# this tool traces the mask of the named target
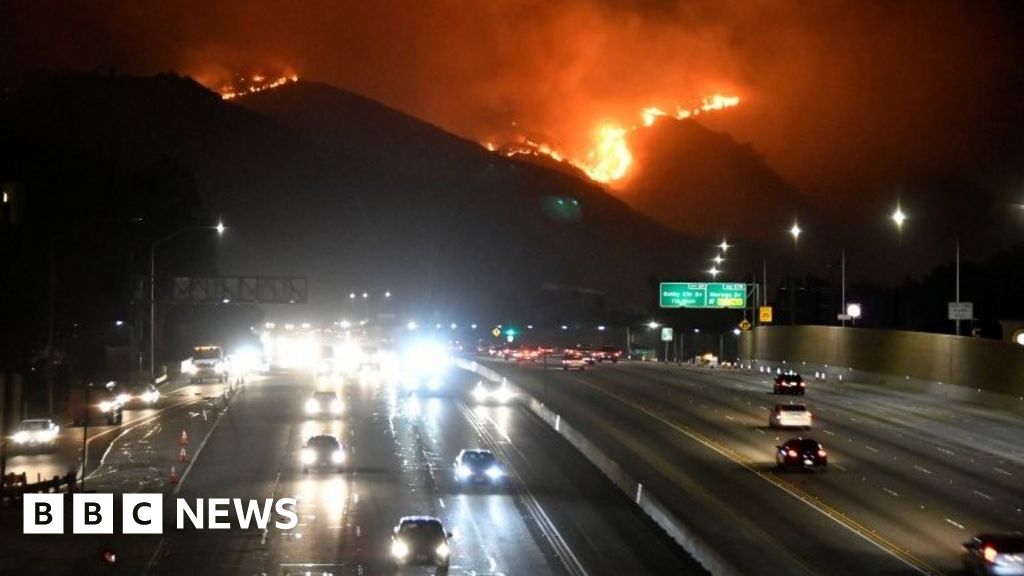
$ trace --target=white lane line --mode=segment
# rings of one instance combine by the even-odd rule
[[[878,453],[879,451],[879,450],[869,445],[866,445],[865,447],[866,449],[875,453]]]
[[[939,451],[951,456],[955,456],[955,453],[952,451],[942,447],[936,447]]]
[[[838,469],[844,472],[848,470],[840,464],[831,463],[830,466]]]
[[[281,476],[281,472],[278,471],[271,493],[271,500],[275,499]],[[265,547],[269,531],[270,523],[262,531],[263,533],[261,539],[261,545]]]
[[[1014,475],[1010,472],[997,467],[993,467],[993,470],[1004,475],[1008,476],[1012,476]]]
[[[919,471],[923,473],[931,475],[932,473],[931,471],[927,469],[920,466],[915,465],[914,468]]]
[[[766,432],[760,428],[755,428],[755,431],[759,433],[763,434]]]
[[[443,509],[446,507],[445,504],[443,497],[438,499],[440,507]]]
[[[173,496],[177,496],[180,492],[188,475],[198,460],[203,449],[221,421],[230,409],[230,404],[222,410],[209,429],[197,449],[194,455],[190,458],[188,463],[172,493]]]
[[[899,493],[886,487],[883,487],[882,490],[888,494],[894,497],[899,497]]]
[[[947,517],[946,519],[945,517],[945,522],[949,523],[949,524],[954,526],[961,530],[965,529],[964,525],[960,524],[957,522]]]
[[[834,436],[835,434],[835,433],[829,430],[825,429],[823,429],[824,432],[829,435]]]
[[[992,501],[993,500],[992,496],[989,495],[983,492],[981,492],[977,490],[973,490],[973,493],[980,497],[981,497],[987,500]]]

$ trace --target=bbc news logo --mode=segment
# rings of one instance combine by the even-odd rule
[[[267,529],[273,519],[274,528],[288,530],[297,526],[296,500],[292,498],[249,500],[234,498],[199,498],[190,503],[187,499],[179,498],[175,500],[175,529],[182,530],[188,527],[195,529],[229,529],[233,527]],[[164,528],[163,495],[154,493],[130,493],[121,495],[121,534],[162,534]],[[113,494],[72,494],[72,534],[113,534],[116,511]],[[65,494],[24,494],[23,499],[23,534],[63,534],[65,527]],[[236,525],[230,521],[233,513]]]

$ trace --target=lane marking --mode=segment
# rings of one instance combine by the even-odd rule
[[[927,469],[917,465],[915,465],[914,468],[919,471],[926,474],[930,475],[934,473]]]
[[[193,467],[199,459],[203,449],[223,418],[230,409],[230,404],[223,409],[215,420],[198,447],[195,453],[190,459],[177,484],[172,492],[172,496],[177,496],[184,484],[186,479]]]
[[[899,497],[899,493],[886,487],[883,487],[882,490],[888,494],[894,497]]]
[[[1007,476],[1012,476],[1014,475],[1010,472],[997,467],[993,467],[993,470],[999,473],[1003,474]]]
[[[983,492],[981,492],[977,490],[972,490],[974,491],[972,492],[978,496],[990,501],[993,501],[993,497]]]
[[[965,530],[965,526],[947,517],[946,519],[945,517],[945,522],[949,523],[951,525],[956,527],[961,530]]]
[[[822,430],[827,434],[834,437],[835,433],[829,430],[825,429]]]
[[[863,539],[879,548],[918,572],[937,575],[943,573],[907,550],[902,548],[863,525],[795,486],[757,468],[757,464],[739,453],[688,427],[672,422],[647,408],[634,403],[589,382],[578,379],[573,380],[634,409],[692,439],[741,466],[750,472],[824,515]]]
[[[866,445],[865,448],[870,451],[878,454],[879,450],[869,445]]]

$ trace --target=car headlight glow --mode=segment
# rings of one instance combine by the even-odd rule
[[[340,464],[344,462],[345,458],[345,453],[341,450],[337,450],[332,453],[331,459],[334,464]]]
[[[305,411],[310,414],[314,414],[319,413],[320,409],[320,403],[315,399],[309,399],[305,405]]]
[[[188,364],[185,369],[186,373],[193,375],[197,374],[198,370],[198,367],[194,364]]]
[[[99,403],[99,407],[100,411],[105,412],[110,412],[113,407],[113,403],[109,401],[102,401]]]
[[[443,542],[436,548],[436,553],[438,557],[443,558],[447,558],[450,552],[449,546]]]
[[[482,402],[486,400],[488,396],[486,389],[479,383],[474,389],[473,394],[474,399],[478,402]]]
[[[129,395],[125,393],[120,393],[122,394],[118,394],[116,398],[117,402],[123,404],[127,403],[130,399]]]
[[[394,557],[398,559],[402,559],[408,555],[409,551],[408,547],[405,542],[399,539],[393,541],[391,548],[391,552]]]
[[[156,402],[159,398],[159,392],[155,390],[151,390],[143,393],[143,400],[147,403],[152,404]]]
[[[301,460],[303,464],[312,464],[316,462],[316,453],[313,449],[306,448],[301,451]]]
[[[515,395],[513,391],[503,384],[498,390],[495,395],[500,402],[504,403],[509,401]]]
[[[486,473],[489,478],[493,480],[497,479],[503,476],[504,472],[497,466],[493,466],[487,469]]]
[[[472,470],[468,466],[464,465],[459,465],[456,469],[456,476],[459,478],[466,478],[472,474]]]
[[[13,439],[15,443],[24,443],[29,441],[29,434],[24,431],[19,431],[14,435]]]
[[[339,400],[336,399],[331,401],[330,408],[331,412],[335,414],[340,414],[343,410],[343,403]]]

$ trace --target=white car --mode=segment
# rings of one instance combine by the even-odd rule
[[[344,410],[344,404],[333,391],[316,391],[306,402],[304,407],[307,415],[314,416],[339,416]]]
[[[773,428],[797,428],[810,429],[812,426],[812,415],[805,405],[801,404],[776,404],[771,412],[769,419],[769,425]]]
[[[21,448],[28,448],[51,447],[55,444],[60,430],[59,426],[50,419],[42,418],[44,419],[27,419],[21,422],[13,437],[14,446]]]
[[[500,384],[496,384],[490,383],[486,384],[482,381],[479,381],[474,388],[472,394],[474,401],[479,404],[491,403],[500,404],[505,404],[509,402],[514,398],[515,394],[509,385],[503,380]]]

